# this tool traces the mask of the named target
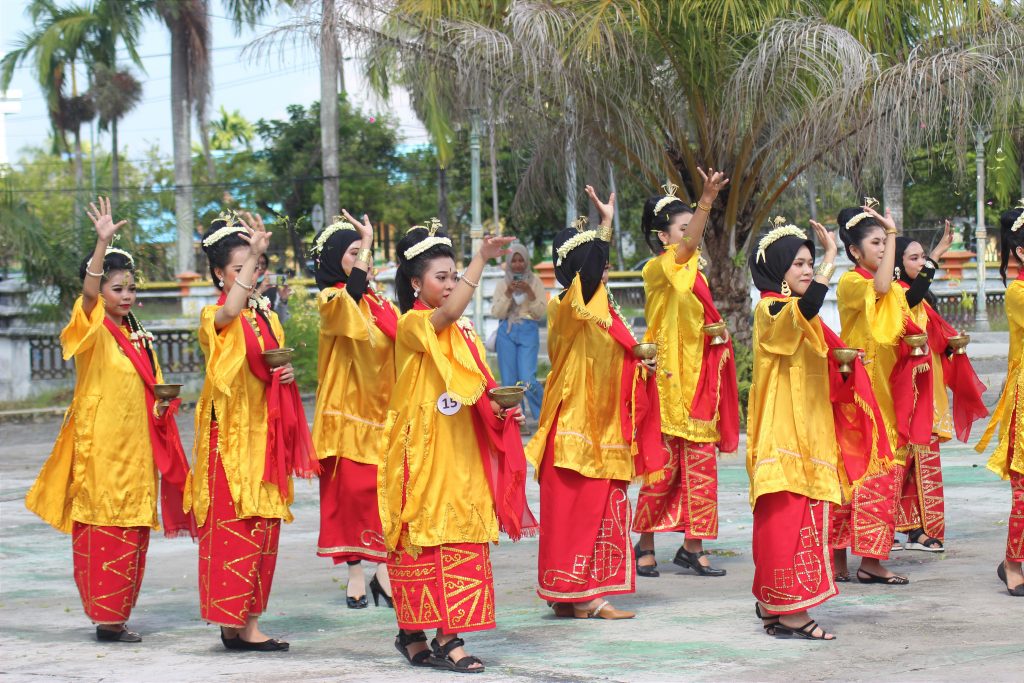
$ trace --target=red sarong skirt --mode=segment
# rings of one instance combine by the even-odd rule
[[[324,557],[332,557],[335,564],[351,561],[366,560],[373,562],[384,562],[387,558],[377,503],[377,465],[360,463],[341,457],[331,457],[321,461],[322,470],[319,481],[320,491],[320,527],[317,554]]]
[[[718,532],[718,470],[715,444],[693,442],[679,437],[664,435],[668,459],[665,477],[657,482],[643,485],[640,490],[632,530],[637,533],[658,532],[685,532],[688,537],[700,539],[716,539]]]
[[[830,503],[787,492],[778,492],[758,496],[753,513],[753,543],[752,550],[755,567],[752,593],[770,614],[785,614],[799,612],[816,606],[837,595],[831,549],[829,541]]]
[[[423,547],[415,557],[402,549],[388,554],[387,563],[397,621],[400,629],[408,632],[436,628],[447,634],[491,629],[495,627],[494,585],[487,543],[462,543]]]
[[[73,525],[72,540],[74,579],[79,591],[85,614],[96,624],[121,624],[127,622],[137,601],[144,573],[150,534],[149,527],[123,527],[90,525],[75,521]]]
[[[281,520],[258,517],[238,518],[217,445],[218,423],[211,422],[208,481],[211,502],[206,519],[199,532],[199,587],[201,616],[205,621],[227,627],[238,628],[245,626],[248,617],[262,614],[266,611],[276,564]]]

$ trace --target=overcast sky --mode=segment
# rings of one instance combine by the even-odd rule
[[[219,0],[211,0],[211,11],[213,82],[210,116],[215,118],[221,104],[229,111],[237,109],[250,121],[266,118],[283,118],[288,104],[308,105],[319,98],[319,78],[316,53],[310,47],[288,47],[281,60],[274,58],[267,63],[243,61],[242,47],[284,19],[287,9],[267,18],[253,31],[246,30],[236,36]],[[136,74],[143,84],[143,101],[122,122],[119,128],[119,143],[127,159],[137,158],[145,149],[157,144],[162,156],[171,155],[170,76],[169,35],[163,24],[147,20],[139,49],[146,72]],[[23,91],[22,112],[7,117],[7,142],[10,161],[16,164],[23,147],[44,145],[50,131],[44,98],[27,64],[16,71],[10,89]],[[397,93],[391,103],[382,103],[370,94],[359,74],[358,64],[349,58],[346,62],[345,80],[349,96],[370,115],[391,110],[400,120],[400,131],[406,144],[416,146],[428,143],[427,135],[411,111],[404,93]],[[31,28],[29,18],[24,14],[25,0],[0,0],[0,52],[8,51],[20,33]],[[109,140],[104,135],[98,142],[108,148]],[[85,128],[82,136],[87,140],[90,132]]]

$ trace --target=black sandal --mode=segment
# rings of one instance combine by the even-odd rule
[[[220,636],[223,645],[227,650],[238,651],[267,652],[281,652],[290,650],[290,643],[271,638],[260,642],[244,641],[238,633],[232,638],[225,637],[223,627],[221,627]]]
[[[781,638],[795,637],[812,640],[827,641],[836,640],[835,634],[829,634],[812,619],[802,626],[797,628],[786,626],[780,623],[776,627],[775,632],[775,636]],[[817,629],[821,630],[821,636],[815,636],[813,632]],[[825,635],[832,635],[832,638],[826,638]]]
[[[908,532],[908,540],[904,547],[908,550],[917,550],[936,553],[945,551],[943,543],[939,539],[932,537],[926,535],[922,527]],[[926,537],[927,541],[921,542],[920,540],[922,536]]]
[[[857,569],[857,576],[858,582],[862,584],[883,584],[896,586],[897,585],[905,585],[909,584],[909,578],[895,574],[890,577],[885,577],[872,574],[862,569]],[[862,574],[867,577],[869,578],[864,578]]]
[[[836,583],[847,583],[851,581],[851,577],[848,571],[843,573],[837,573],[834,578]]]
[[[117,631],[102,628],[101,626],[96,626],[96,640],[102,642],[113,642],[136,643],[143,641],[141,637],[138,633],[128,630],[123,624],[121,629]]]
[[[430,648],[428,647],[412,655],[409,652],[409,645],[416,643],[427,641],[426,635],[422,630],[409,633],[400,630],[395,640],[395,647],[407,660],[412,666],[419,667],[433,667],[431,659],[432,654]]]
[[[701,576],[718,577],[726,575],[726,570],[710,566],[704,566],[699,561],[700,557],[711,555],[706,551],[702,551],[698,553],[692,553],[686,550],[682,545],[678,550],[674,559],[673,563],[684,568],[691,569]]]
[[[1000,562],[997,568],[997,576],[1006,586],[1009,595],[1016,597],[1024,597],[1024,584],[1019,585],[1012,589],[1011,590],[1008,584],[1008,580],[1004,562]]]
[[[432,639],[431,646],[433,652],[432,661],[434,666],[445,668],[458,673],[482,673],[485,669],[483,663],[479,658],[469,655],[463,657],[455,662],[450,655],[451,651],[465,645],[463,639],[456,637],[441,646],[436,638]],[[471,667],[472,664],[479,664],[479,667]]]
[[[641,565],[639,561],[642,557],[655,555],[655,550],[650,550],[640,549],[639,543],[634,547],[636,567],[636,572],[638,576],[651,577],[660,577],[660,572],[656,569],[657,565],[656,561],[653,565]]]
[[[755,613],[758,618],[762,620],[762,626],[768,636],[775,636],[776,634],[775,628],[779,625],[779,615],[763,615],[759,603],[755,601]],[[771,619],[775,620],[769,622]]]

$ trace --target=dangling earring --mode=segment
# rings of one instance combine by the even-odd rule
[[[420,291],[420,289],[414,286],[413,288],[414,294],[414,298],[418,298]]]
[[[901,270],[899,266],[896,266],[894,270],[894,281],[899,280],[901,276]]]
[[[792,295],[792,291],[788,282],[783,280],[781,284],[781,293],[784,297],[788,297]]]
[[[222,290],[225,284],[223,279],[220,279],[219,282],[219,286]]]

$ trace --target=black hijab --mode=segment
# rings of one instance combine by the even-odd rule
[[[552,246],[552,257],[555,264],[555,275],[560,286],[564,289],[570,286],[577,273],[584,270],[588,279],[594,270],[597,274],[598,281],[605,265],[608,260],[608,253],[609,245],[598,237],[573,249],[559,262],[558,248],[580,233],[576,228],[571,227],[563,229],[556,234]]]
[[[354,241],[361,239],[359,232],[353,229],[342,229],[336,231],[328,237],[315,261],[315,279],[317,287],[322,290],[332,287],[338,283],[345,283],[348,278],[341,265],[341,259]]]
[[[796,236],[788,235],[780,238],[771,243],[765,250],[764,260],[758,261],[756,251],[751,254],[749,265],[754,284],[760,292],[773,292],[781,294],[782,284],[786,273],[792,265],[795,258],[801,247],[807,246],[813,258],[815,252],[813,242],[808,239],[802,239]]]
[[[903,261],[906,249],[912,244],[920,241],[899,235],[896,239],[896,246],[894,264],[894,278],[899,274],[897,279],[911,286],[916,278],[909,278]],[[923,297],[933,308],[937,306],[937,298],[929,289]]]

